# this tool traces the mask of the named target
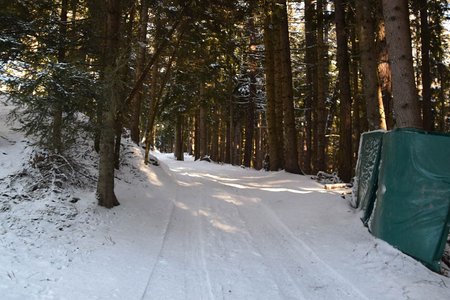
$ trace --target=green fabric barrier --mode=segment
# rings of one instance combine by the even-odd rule
[[[419,260],[434,271],[440,271],[440,260],[442,256],[449,231],[450,221],[450,135],[431,134],[411,129],[400,129],[385,134],[383,138],[380,172],[378,182],[377,198],[369,227],[373,234],[389,243],[403,252]]]
[[[362,222],[366,225],[370,217],[375,199],[378,180],[378,171],[381,153],[382,139],[386,131],[373,131],[364,133],[361,136],[358,159],[355,174],[355,182],[353,196],[355,199],[353,205],[363,210]]]

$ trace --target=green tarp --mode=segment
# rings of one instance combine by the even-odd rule
[[[442,256],[449,231],[450,199],[450,136],[446,135],[431,134],[414,130],[401,129],[386,133],[383,137],[381,160],[378,181],[377,198],[370,222],[369,228],[374,235],[386,241],[403,252],[416,258],[435,271],[440,271],[440,260]]]
[[[353,194],[354,201],[353,205],[363,210],[362,222],[366,224],[370,217],[375,199],[378,179],[378,171],[380,160],[381,152],[382,138],[386,131],[373,131],[371,132],[362,133],[360,142],[358,160],[355,172],[355,182]]]

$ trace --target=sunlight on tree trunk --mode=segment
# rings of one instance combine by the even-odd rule
[[[392,89],[394,101],[394,110],[396,127],[402,128],[404,127],[423,128],[421,119],[418,100],[416,89],[414,74],[412,54],[411,37],[409,23],[409,17],[408,4],[406,0],[383,0],[383,13],[385,21],[386,34],[387,44],[392,71]]]

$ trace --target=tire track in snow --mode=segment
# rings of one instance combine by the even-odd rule
[[[272,210],[262,203],[254,203],[248,199],[254,198],[253,192],[258,187],[252,187],[252,191],[240,189],[209,176],[198,176],[200,181],[208,182],[209,186],[216,186],[220,190],[233,196],[245,205],[234,205],[249,234],[250,243],[265,259],[270,268],[283,276],[281,280],[279,275],[273,277],[281,289],[283,299],[331,299],[369,299],[360,290],[319,257],[307,244],[296,236],[278,217]],[[292,264],[286,265],[285,257],[290,257],[296,264],[296,268]],[[221,216],[230,215],[221,210]],[[284,253],[277,257],[276,253]],[[298,292],[293,294],[293,289]],[[266,237],[263,241],[261,237]],[[236,223],[236,220],[230,222]]]
[[[262,259],[262,255],[258,253],[255,247],[248,242],[251,241],[250,235],[243,224],[234,205],[215,197],[223,191],[223,185],[217,185],[218,189],[211,189],[211,182],[196,173],[196,171],[184,167],[179,169],[186,173],[179,173],[175,168],[172,175],[177,177],[179,182],[182,186],[179,195],[183,194],[185,204],[191,203],[190,198],[200,198],[201,200],[196,202],[198,217],[201,223],[198,229],[200,256],[192,256],[202,261],[198,265],[202,265],[204,276],[203,280],[207,283],[209,293],[197,293],[197,298],[186,292],[184,295],[179,294],[170,299],[201,299],[209,297],[211,299],[256,299],[260,300],[291,299],[280,293],[280,289],[273,278],[272,272]],[[201,290],[202,286],[201,279],[193,283]],[[182,188],[187,185],[192,185],[191,191]],[[198,250],[193,248],[185,251],[190,252]],[[190,223],[185,223],[183,227],[189,227]],[[207,191],[203,188],[204,184],[208,187]]]
[[[172,222],[173,222],[173,217],[175,209],[174,200],[172,200],[172,204],[171,211],[169,215],[168,221],[164,230],[163,238],[157,256],[153,265],[151,269],[149,277],[142,295],[141,300],[145,299],[146,298],[148,289],[151,281],[154,275],[157,264],[161,257],[163,249],[167,241],[168,232]]]
[[[273,278],[277,284],[280,289],[281,294],[283,299],[297,299],[308,300],[301,289],[296,283],[296,281],[291,274],[284,269],[280,264],[272,263],[270,259],[266,256],[256,240],[255,235],[251,229],[249,225],[246,217],[242,214],[241,209],[237,206],[235,206],[236,209],[245,226],[249,236],[248,241],[264,259],[265,263],[272,271],[275,270]],[[279,274],[283,274],[285,276],[279,276]]]
[[[187,187],[191,184],[195,185],[195,182],[179,182],[176,174],[164,167],[166,172],[174,182],[175,196],[172,200],[173,204],[173,210],[167,225],[160,251],[148,280],[147,286],[141,299],[213,299],[208,271],[206,267],[206,262],[204,256],[203,243],[204,245],[202,230],[203,225],[199,213],[200,201],[193,193],[198,193],[198,189],[194,191],[193,187]]]
[[[296,236],[278,217],[274,212],[265,205],[261,204],[263,208],[269,215],[273,216],[273,220],[280,226],[281,230],[286,232],[291,239],[297,242],[299,246],[307,250],[309,254],[313,258],[317,260],[321,264],[332,274],[342,283],[353,289],[356,293],[358,295],[363,299],[370,299],[363,293],[354,285],[318,256],[305,242]]]
[[[205,274],[207,284],[209,293],[210,299],[214,299],[213,293],[212,291],[212,287],[210,274],[208,270],[207,265],[205,254],[205,244],[204,231],[204,227],[205,227],[203,218],[200,217],[200,210],[199,208],[197,212],[200,220],[199,232],[200,242],[200,250],[202,265],[203,270]],[[204,204],[203,198],[202,199],[201,205],[203,208]]]
[[[281,221],[275,213],[262,203],[253,203],[250,205],[245,205],[237,207],[249,230],[256,246],[266,259],[271,263],[273,268],[284,273],[290,278],[295,281],[302,290],[303,299],[369,299],[356,287],[342,276],[328,264],[324,261],[303,241],[294,235],[292,231]],[[242,194],[239,190],[235,189],[235,193],[240,200],[248,203],[248,196]],[[286,263],[285,257],[289,257],[291,260],[289,264]],[[259,216],[255,218],[255,211],[259,212]],[[340,285],[335,285],[337,281]]]
[[[187,242],[185,251],[189,257],[185,259],[184,271],[191,271],[194,267],[201,271],[195,274],[196,281],[177,276],[185,283],[183,291],[176,295],[171,294],[165,299],[187,299],[194,297],[198,299],[214,298],[234,299],[369,299],[323,260],[302,240],[297,237],[279,218],[272,210],[259,201],[254,201],[255,195],[264,198],[270,194],[254,186],[250,189],[241,189],[221,180],[218,176],[183,165],[183,173],[176,174],[176,171],[172,174],[192,187],[181,186],[180,191],[184,199],[176,199],[196,214],[201,223],[196,225],[189,218],[181,216],[180,208],[176,206],[174,218],[180,218],[175,225],[193,229],[185,233],[189,239],[197,241],[199,246],[195,247]],[[169,241],[165,247],[170,252],[176,244]],[[220,194],[231,201],[214,198],[214,194]],[[185,285],[191,284],[197,287],[197,293]],[[208,186],[208,195],[204,193],[203,185]],[[196,197],[204,199],[201,201],[193,201]],[[245,178],[239,182],[245,185]],[[170,286],[177,287],[177,281]],[[174,234],[170,228],[168,235]],[[230,228],[234,230],[227,233]],[[200,254],[194,253],[200,250]]]
[[[217,199],[223,192],[223,186],[218,185],[218,188],[213,189],[204,206],[205,211],[208,212],[210,222],[213,226],[207,227],[207,240],[210,250],[208,260],[213,273],[212,282],[213,292],[216,298],[229,299],[302,299],[299,293],[282,293],[280,286],[281,282],[277,278],[263,259],[263,255],[258,250],[252,243],[252,238],[244,223],[243,219],[239,217],[239,212],[234,204],[223,199],[221,200]],[[222,224],[218,228],[213,225]]]

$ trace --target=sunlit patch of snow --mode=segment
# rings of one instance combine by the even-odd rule
[[[186,155],[184,162],[175,161],[173,154],[152,153],[160,160],[160,166],[142,164],[143,150],[126,139],[122,140],[123,152],[121,167],[117,172],[115,191],[121,205],[110,210],[98,207],[95,198],[95,179],[85,188],[61,189],[56,192],[42,193],[40,198],[27,197],[26,174],[19,175],[28,161],[32,149],[19,133],[11,131],[4,123],[5,106],[0,108],[0,149],[0,299],[7,299],[224,299],[360,299],[450,299],[450,279],[431,272],[418,262],[370,235],[360,222],[359,217],[336,192],[324,190],[323,186],[306,177],[280,172],[266,172],[200,161]],[[88,144],[80,144],[78,156],[91,176],[96,176],[97,158]]]

